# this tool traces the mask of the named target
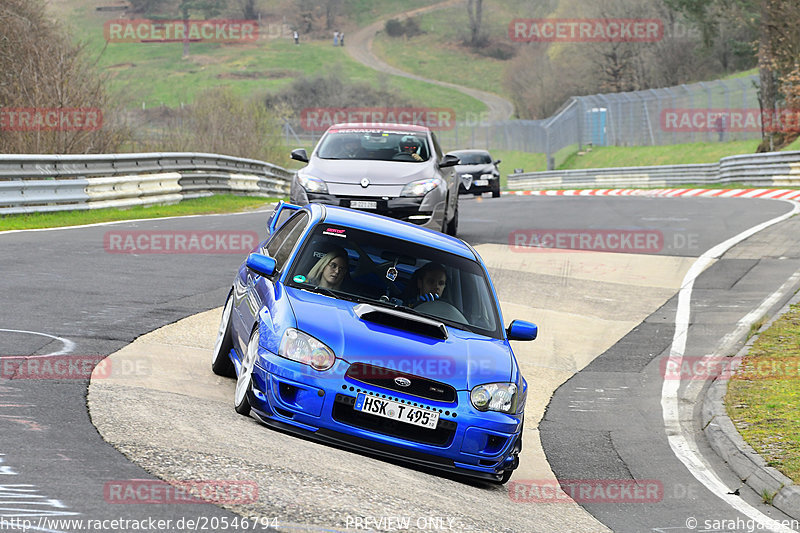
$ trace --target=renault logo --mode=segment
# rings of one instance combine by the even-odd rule
[[[360,183],[360,184],[362,187],[363,188],[367,188],[370,184],[370,182],[368,178],[363,178]]]
[[[394,380],[397,385],[403,387],[408,387],[411,385],[411,381],[408,379],[404,377],[396,377]]]

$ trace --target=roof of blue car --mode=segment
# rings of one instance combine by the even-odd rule
[[[336,206],[316,204],[312,204],[308,206],[316,216],[320,216],[323,208],[325,212],[324,221],[333,224],[337,224],[394,237],[428,246],[475,260],[475,255],[466,243],[456,238],[409,223],[371,213]]]

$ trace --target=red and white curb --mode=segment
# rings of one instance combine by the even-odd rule
[[[502,195],[525,196],[629,196],[652,197],[710,197],[733,198],[758,198],[773,199],[796,200],[800,199],[800,189],[709,189],[687,188],[675,188],[673,189],[580,189],[548,190],[502,191]]]

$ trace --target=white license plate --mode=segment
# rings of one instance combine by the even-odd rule
[[[354,209],[377,209],[377,201],[350,201],[350,207]]]
[[[474,185],[477,186],[484,186],[488,185],[488,180],[486,179],[479,179],[474,181]]]
[[[355,410],[390,419],[396,420],[415,425],[431,429],[435,429],[438,422],[439,413],[429,410],[416,408],[409,405],[374,397],[363,393],[359,393],[354,406]]]

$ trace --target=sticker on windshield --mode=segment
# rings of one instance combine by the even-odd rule
[[[388,269],[386,273],[386,278],[390,280],[391,281],[395,281],[397,278],[398,274],[398,270],[393,266]]]
[[[332,228],[327,228],[321,233],[324,235],[328,235],[346,238],[346,230],[344,229]]]
[[[303,283],[306,281],[306,277],[302,275],[297,275],[293,277],[293,281],[297,283]]]

